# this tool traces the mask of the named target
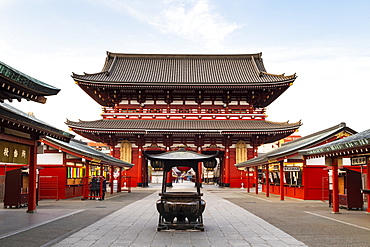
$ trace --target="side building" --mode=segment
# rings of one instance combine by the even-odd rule
[[[41,145],[37,157],[37,164],[42,168],[39,172],[39,199],[65,199],[80,196],[84,199],[89,198],[89,184],[94,176],[104,176],[107,180],[110,188],[110,192],[114,193],[114,187],[117,192],[120,192],[124,181],[123,171],[132,167],[133,165],[110,156],[89,146],[88,143],[73,139],[68,142],[63,142],[51,137],[45,137],[40,141]]]
[[[329,184],[327,167],[324,159],[313,159],[307,160],[298,152],[301,150],[326,144],[334,141],[358,133],[344,124],[346,123],[341,123],[331,127],[285,143],[280,147],[270,151],[255,158],[234,165],[242,170],[246,170],[248,175],[253,169],[253,176],[246,176],[250,181],[246,181],[245,184],[262,184],[262,190],[268,197],[270,193],[280,195],[281,201],[286,196],[307,200],[325,200],[329,198]],[[352,167],[353,171],[360,169]],[[259,177],[256,171],[260,171]]]
[[[291,123],[287,122],[281,123],[267,121],[266,108],[292,85],[297,75],[278,75],[267,73],[262,60],[262,54],[218,55],[185,55],[125,54],[108,52],[104,66],[101,72],[83,75],[73,74],[72,78],[88,95],[101,105],[103,110],[102,119],[94,121],[73,121],[67,120],[66,124],[76,133],[91,140],[108,144],[111,150],[111,155],[136,165],[127,173],[132,177],[133,186],[147,186],[149,182],[148,169],[149,161],[144,158],[143,153],[154,154],[175,150],[177,146],[184,145],[189,150],[205,154],[213,154],[218,151],[219,168],[218,183],[226,187],[239,187],[241,183],[240,173],[234,165],[257,156],[257,149],[260,145],[277,141],[294,133],[301,126],[301,122]]]
[[[306,160],[324,159],[329,171],[329,177],[331,181],[329,202],[332,207],[332,213],[340,213],[339,211],[340,207],[344,207],[348,210],[352,208],[362,209],[365,201],[367,201],[366,213],[370,215],[370,160],[369,156],[370,148],[370,130],[368,129],[359,133],[318,146],[302,150],[299,152]],[[350,165],[345,166],[345,159],[350,159]]]
[[[4,206],[18,206],[23,204],[28,206],[27,213],[32,213],[36,212],[37,196],[37,152],[39,141],[42,137],[47,136],[63,141],[69,141],[74,135],[67,133],[52,126],[34,117],[24,113],[9,104],[3,102],[7,101],[11,102],[14,100],[20,101],[23,99],[40,103],[46,103],[46,97],[58,94],[60,89],[54,87],[27,75],[0,61],[0,165],[0,199],[4,198]],[[8,172],[17,168],[18,172],[14,172],[15,176],[11,176]],[[23,172],[21,168],[26,168],[27,172]]]

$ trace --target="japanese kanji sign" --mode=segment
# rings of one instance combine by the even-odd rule
[[[29,146],[10,142],[2,141],[0,141],[0,162],[7,163],[9,163],[28,164],[29,150]]]

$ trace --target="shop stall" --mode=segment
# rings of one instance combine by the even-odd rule
[[[305,149],[299,152],[308,160],[320,158],[324,158],[327,168],[330,172],[330,177],[329,181],[330,187],[330,205],[331,203],[333,213],[339,213],[339,209],[342,207],[348,209],[362,209],[363,201],[367,201],[367,207],[366,212],[370,214],[370,207],[369,202],[370,196],[368,192],[370,191],[370,165],[370,129],[351,136],[316,147]],[[350,157],[350,163],[348,166],[344,166],[344,161]]]
[[[299,155],[299,150],[317,146],[337,140],[356,133],[355,131],[347,127],[345,123],[340,124],[304,137],[299,138],[283,144],[279,147],[258,157],[236,164],[237,167],[246,171],[250,169],[255,170],[254,177],[246,176],[247,180],[245,184],[262,184],[262,190],[268,197],[270,193],[280,195],[281,201],[286,196],[307,200],[321,200],[325,197],[328,197],[328,189],[324,182],[328,177],[328,173],[325,169],[326,167],[323,159],[314,159],[310,161],[306,161],[300,153]]]
[[[42,145],[41,152],[38,156],[38,165],[43,167],[44,169],[40,171],[40,199],[50,198],[54,195],[58,196],[53,199],[64,199],[73,197],[82,196],[84,199],[90,197],[89,188],[89,184],[92,178],[97,176],[106,178],[110,187],[110,191],[113,192],[113,184],[117,183],[116,192],[122,187],[119,182],[123,176],[123,171],[132,167],[133,165],[124,161],[114,158],[95,149],[89,146],[84,142],[78,140],[72,139],[68,142],[62,142],[50,137],[46,137],[41,140]],[[126,187],[131,186],[126,184]]]

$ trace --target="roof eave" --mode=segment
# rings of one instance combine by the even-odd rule
[[[3,121],[8,121],[16,124],[20,124],[26,127],[28,127],[32,129],[38,130],[41,134],[53,137],[59,139],[64,140],[68,140],[74,137],[75,136],[71,134],[63,131],[52,126],[46,124],[42,122],[37,121],[37,119],[33,119],[25,117],[21,115],[11,111],[6,108],[0,107],[1,117],[5,120]]]
[[[240,87],[248,87],[252,88],[261,87],[276,86],[276,87],[284,85],[290,87],[296,78],[291,78],[286,80],[267,82],[247,82],[241,83],[231,82],[223,83],[221,82],[216,84],[208,82],[209,83],[203,83],[181,82],[172,83],[166,82],[136,82],[118,81],[113,83],[106,81],[97,81],[80,78],[82,77],[82,75],[78,76],[76,75],[71,77],[76,81],[77,84],[82,83],[87,83],[93,85],[98,86],[102,85],[114,88],[114,87],[135,86],[151,87],[155,86],[164,87],[187,87],[204,86],[208,87],[212,84],[212,87],[231,87],[235,86]]]
[[[50,138],[46,139],[44,138],[42,142],[46,143],[45,144],[62,151],[68,153],[77,157],[84,158],[91,161],[95,160],[99,160],[101,164],[102,163],[108,165],[112,165],[120,167],[131,167],[134,165],[129,163],[123,162],[119,162],[119,160],[116,162],[108,160],[105,158],[103,153],[101,154],[94,154],[87,152],[85,152],[81,150],[75,149],[72,147],[58,143],[50,139]]]

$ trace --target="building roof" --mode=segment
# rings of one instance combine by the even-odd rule
[[[54,127],[30,115],[25,113],[10,105],[5,103],[0,103],[0,121],[5,128],[8,127],[15,130],[19,129],[18,133],[19,132],[30,133],[36,133],[40,135],[44,135],[49,136],[66,141],[74,137],[74,135]]]
[[[219,120],[215,121],[203,120],[124,120],[100,119],[102,120],[90,121],[83,121],[75,122],[67,120],[66,124],[71,128],[75,128],[98,132],[132,131],[155,132],[177,131],[188,132],[197,132],[195,133],[204,132],[206,133],[211,132],[223,133],[232,132],[269,132],[273,133],[286,131],[288,130],[297,129],[301,126],[301,122],[295,123],[279,123],[260,120]]]
[[[52,145],[56,148],[61,149],[65,152],[73,155],[78,154],[87,159],[89,158],[97,162],[108,165],[112,165],[120,167],[129,167],[129,168],[133,166],[133,164],[126,162],[103,153],[87,145],[87,143],[79,141],[75,139],[71,139],[69,142],[65,142],[49,137],[45,137],[42,141],[48,145]]]
[[[100,105],[113,107],[125,100],[136,100],[141,104],[151,97],[170,103],[176,98],[188,98],[194,100],[194,95],[199,94],[200,98],[195,101],[201,104],[203,97],[211,95],[226,103],[236,99],[245,101],[249,104],[259,108],[268,106],[290,87],[297,77],[295,74],[287,76],[283,74],[278,75],[267,73],[260,54],[212,55],[166,54],[132,54],[112,53],[108,52],[104,66],[101,72],[96,73],[79,75],[73,73],[72,77],[79,86],[83,90]],[[160,90],[153,94],[152,90]]]
[[[56,95],[61,90],[50,85],[40,81],[23,73],[0,61],[0,102],[4,102],[5,99],[11,101],[14,99],[21,101],[22,97],[24,99],[33,101],[41,103],[45,103],[46,99],[44,96]]]
[[[327,154],[333,154],[331,153],[342,154],[348,154],[347,151],[358,150],[364,149],[363,152],[367,152],[370,151],[365,149],[370,149],[370,129],[364,131],[345,138],[341,139],[316,147],[305,149],[300,151],[300,154],[307,156],[323,156]]]
[[[347,127],[345,123],[340,123],[340,124],[309,135],[304,137],[299,138],[289,142],[285,143],[280,147],[264,154],[255,158],[245,161],[235,165],[235,166],[240,167],[252,167],[252,166],[268,164],[273,161],[284,159],[288,156],[294,154],[298,154],[299,149],[300,150],[320,144],[338,134],[344,131],[350,134],[355,134],[355,131]]]
[[[80,75],[76,74],[72,75],[73,79],[79,82],[88,82],[100,84],[108,84],[115,85],[120,84],[133,85],[211,85],[250,85],[254,86],[263,85],[272,85],[284,83],[291,83],[296,79],[296,75],[276,75],[267,73],[261,57],[262,53],[254,54],[228,55],[210,55],[160,54],[127,54],[107,52],[107,57],[102,71],[98,73]]]

